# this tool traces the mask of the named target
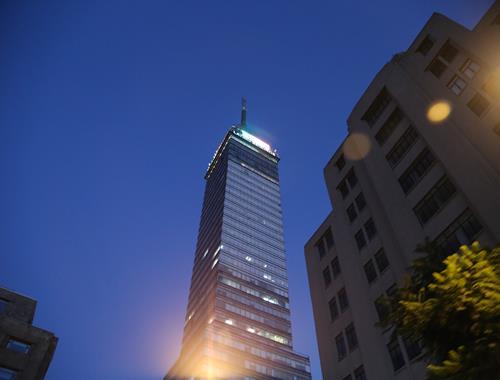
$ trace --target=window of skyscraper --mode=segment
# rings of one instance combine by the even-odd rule
[[[358,342],[356,333],[355,328],[353,322],[346,327],[345,332],[348,345],[350,351],[352,351],[356,348],[358,347]]]
[[[443,46],[439,52],[439,56],[449,63],[451,63],[457,55],[458,53],[458,49],[449,41],[447,41]]]
[[[337,256],[333,258],[331,262],[331,266],[334,279],[335,278],[336,278],[340,275],[341,271],[341,269],[338,257]]]
[[[363,365],[362,365],[357,368],[356,368],[354,372],[355,380],[367,380],[365,372]]]
[[[335,338],[336,345],[338,358],[338,361],[341,361],[346,356],[347,352],[346,346],[344,338],[343,333],[339,333]]]
[[[350,222],[354,221],[356,219],[357,215],[356,208],[355,210],[354,204],[350,204],[346,211]]]
[[[461,69],[461,70],[468,78],[472,79],[477,73],[480,69],[480,65],[476,62],[469,58],[467,58],[464,64]]]
[[[471,111],[479,117],[483,115],[490,105],[490,103],[485,97],[478,93],[476,93],[472,99],[467,103],[467,105]]]
[[[418,47],[416,51],[420,53],[425,56],[431,50],[434,45],[434,42],[428,34],[423,40]]]
[[[341,312],[343,312],[348,308],[349,304],[348,298],[347,295],[345,288],[343,288],[339,290],[337,294],[339,300],[339,304]]]
[[[389,265],[389,263],[385,253],[384,249],[381,249],[375,253],[375,261],[376,261],[379,272],[382,273]]]
[[[385,299],[385,295],[381,295],[374,302],[377,313],[380,321],[383,321],[388,315],[390,310],[387,304]]]
[[[334,297],[329,301],[329,305],[330,317],[332,322],[338,317],[339,313],[338,307],[337,304],[336,297]]]
[[[443,73],[446,69],[447,65],[440,60],[436,58],[429,65],[426,70],[431,72],[435,77],[440,78]]]
[[[361,118],[368,123],[370,127],[373,126],[383,112],[389,104],[391,100],[391,96],[385,87],[384,87],[374,100],[365,113]]]
[[[358,249],[362,249],[365,245],[366,247],[366,240],[364,234],[362,229],[358,230],[356,234],[355,233],[355,238]]]
[[[326,267],[323,271],[323,276],[325,287],[328,287],[331,283],[332,280],[329,267]]]
[[[391,359],[393,366],[394,371],[398,370],[399,369],[405,365],[405,361],[397,339],[393,339],[387,346]]]
[[[448,88],[459,97],[466,87],[466,83],[463,79],[456,75],[454,75],[450,82],[448,84]]]
[[[377,231],[374,223],[372,217],[365,222],[364,226],[367,236],[369,240],[372,240],[373,238],[377,233]]]
[[[357,197],[355,198],[355,202],[358,209],[358,212],[360,212],[365,208],[366,204],[366,202],[363,193],[359,193]]]
[[[357,183],[358,181],[358,180],[353,168],[352,167],[346,176],[346,180],[349,185],[350,188],[353,189]]]
[[[365,264],[364,265],[364,269],[367,279],[368,283],[372,283],[377,277],[377,273],[376,272],[375,267],[372,260],[371,259]]]

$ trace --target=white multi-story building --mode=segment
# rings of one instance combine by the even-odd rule
[[[478,240],[484,247],[500,243],[500,2],[496,1],[474,28],[470,30],[440,14],[433,14],[407,51],[395,55],[378,73],[356,105],[348,119],[348,135],[323,170],[333,210],[305,245],[305,251],[323,378],[331,380],[425,379],[425,368],[418,345],[401,337],[393,338],[390,330],[385,330],[376,324],[386,311],[377,300],[394,290],[401,281],[412,260],[416,258],[415,247],[427,239],[433,241],[447,253],[452,253],[459,245]]]

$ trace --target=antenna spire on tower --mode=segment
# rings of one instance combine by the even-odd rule
[[[242,101],[241,118],[240,127],[242,128],[246,128],[246,123],[247,109],[247,105],[246,98],[244,97],[242,97]]]

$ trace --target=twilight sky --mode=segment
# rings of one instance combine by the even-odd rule
[[[303,251],[303,245],[331,208],[321,174],[324,166],[346,134],[346,116],[378,70],[394,54],[407,48],[434,10],[472,27],[493,1],[489,0],[267,1],[120,1],[4,1],[0,5],[0,284],[39,300],[35,324],[55,332],[60,340],[46,380],[159,380],[178,355],[204,186],[203,174],[212,155],[231,123],[239,122],[240,96],[248,97],[249,125],[278,149],[282,158],[280,167],[295,349],[311,356],[313,379],[321,378]]]

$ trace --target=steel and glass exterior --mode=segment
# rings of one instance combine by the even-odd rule
[[[278,379],[305,380],[311,378],[308,357],[293,352],[288,289],[278,168],[279,156],[269,145],[247,132],[244,125],[231,128],[216,152],[205,175],[206,185],[193,269],[181,351],[179,358],[164,379]]]

